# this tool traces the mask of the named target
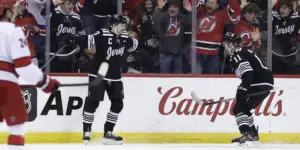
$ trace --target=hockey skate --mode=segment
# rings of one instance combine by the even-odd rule
[[[251,132],[251,133],[253,137],[253,143],[255,147],[259,146],[260,145],[259,140],[258,127],[259,126],[257,126],[254,131]]]
[[[89,142],[91,138],[91,132],[83,132],[83,140],[85,145],[87,145]]]
[[[252,132],[247,132],[243,133],[241,137],[234,139],[232,141],[233,144],[243,147],[254,147],[254,143],[253,143],[255,139]]]
[[[123,143],[123,138],[120,136],[116,136],[110,131],[105,134],[107,135],[104,135],[103,140],[103,144],[106,145],[122,145]]]

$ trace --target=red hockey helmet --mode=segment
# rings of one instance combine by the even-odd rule
[[[12,7],[15,3],[17,1],[13,0],[0,0],[0,17],[4,15],[8,9],[12,8]]]

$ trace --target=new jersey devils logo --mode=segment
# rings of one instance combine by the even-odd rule
[[[21,91],[23,99],[24,99],[24,103],[25,103],[27,109],[26,110],[28,114],[30,112],[32,107],[31,102],[31,95],[28,91],[28,90],[24,91]]]
[[[245,46],[250,46],[252,44],[251,37],[251,36],[249,32],[244,32],[240,34],[240,35],[242,39],[242,44]]]
[[[217,22],[217,18],[214,16],[209,16],[202,18],[200,21],[198,29],[198,32],[212,32],[216,27]]]
[[[168,26],[167,35],[170,36],[177,36],[180,32],[181,28],[180,24],[171,24]]]

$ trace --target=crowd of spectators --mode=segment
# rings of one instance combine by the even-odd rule
[[[128,73],[191,73],[191,45],[192,41],[191,37],[192,25],[192,0],[122,0],[122,11],[124,15],[128,16],[128,31],[130,36],[139,40],[139,46],[137,51],[125,56],[123,72]],[[267,19],[268,12],[267,9],[268,2],[265,0],[197,0],[197,30],[196,45],[197,73],[202,74],[210,74],[233,73],[226,63],[227,58],[224,56],[221,42],[222,36],[227,32],[233,32],[244,36],[243,38],[244,46],[252,49],[266,64],[267,60],[267,25],[273,21]],[[19,18],[31,16],[32,21],[25,27],[30,31],[29,35],[32,41],[35,54],[38,60],[38,65],[44,68],[45,62],[45,48],[46,18],[52,16],[45,14],[45,0],[19,0],[20,11]],[[299,72],[298,66],[299,62],[297,50],[299,41],[295,40],[297,44],[291,47],[295,53],[292,55],[285,56],[287,50],[284,50],[278,46],[278,38],[274,30],[277,30],[273,24],[273,70],[277,73],[285,74],[287,73],[294,74]],[[100,25],[90,25],[95,20],[90,16],[94,13],[86,10],[94,10],[87,8],[83,9],[88,1],[82,0],[55,0],[62,2],[54,8],[60,7],[62,14],[69,8],[73,16],[77,13],[82,23],[82,30],[85,30],[86,34],[92,33]],[[60,70],[60,72],[87,72],[86,68],[88,64],[89,58],[88,50],[81,50],[72,57],[62,58],[62,60],[70,60],[72,69]],[[289,16],[284,16],[280,10],[289,9],[293,12],[300,11],[300,0],[271,0],[274,5],[273,17],[276,10],[283,20],[292,16],[289,10]],[[78,33],[78,31],[66,28],[61,28],[63,32]],[[296,20],[293,30],[299,30],[300,22]],[[115,2],[115,11],[108,9],[112,13],[117,12],[117,2]],[[292,27],[288,27],[286,32],[292,32]],[[210,31],[214,35],[206,40],[207,36],[211,36]],[[216,16],[218,20],[213,20],[212,16]],[[70,19],[63,19],[71,24]],[[103,19],[103,25],[108,23]],[[58,32],[50,30],[52,34]],[[294,18],[300,18],[298,14]],[[221,23],[218,17],[222,18]],[[65,16],[71,15],[70,12]],[[214,31],[215,27],[219,29]],[[278,56],[278,53],[283,55]]]

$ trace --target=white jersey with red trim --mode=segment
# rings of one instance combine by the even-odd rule
[[[35,65],[31,61],[30,53],[25,35],[20,27],[16,27],[13,23],[7,22],[0,22],[0,80],[8,81],[18,83],[18,78],[19,76],[23,79],[29,84],[35,85],[40,82],[43,78],[43,74],[41,70]]]

